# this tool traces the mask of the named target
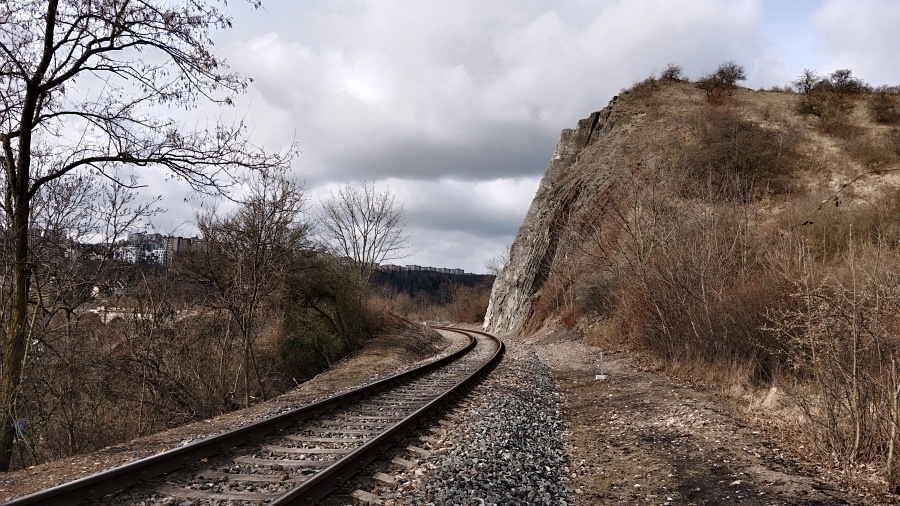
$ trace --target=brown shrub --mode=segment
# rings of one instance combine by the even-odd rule
[[[732,110],[706,109],[692,119],[691,125],[697,139],[697,143],[685,146],[684,155],[689,175],[687,180],[692,186],[685,188],[685,196],[707,198],[713,194],[718,199],[731,200],[749,197],[753,199],[769,194],[778,194],[789,192],[793,187],[792,173],[797,165],[798,156],[796,149],[799,137],[793,131],[769,129],[742,118]]]
[[[819,119],[821,127],[827,133],[840,135],[840,128],[848,123],[855,104],[856,98],[870,89],[866,83],[852,75],[852,71],[848,69],[841,69],[835,71],[827,77],[820,76],[813,71],[806,70],[799,80],[793,83],[800,93],[797,109],[798,113],[805,115],[811,115]]]
[[[888,133],[888,137],[889,145],[893,151],[896,156],[900,157],[900,129],[894,128]]]
[[[570,309],[563,312],[561,316],[561,321],[564,327],[568,329],[572,329],[575,325],[577,321],[577,311],[573,309]]]
[[[811,423],[806,426],[823,455],[831,455],[841,464],[871,463],[880,464],[894,487],[897,483],[897,474],[892,461],[895,446],[900,436],[896,429],[900,419],[900,368],[900,256],[885,244],[850,246],[837,264],[827,267],[820,266],[812,257],[807,259],[806,275],[796,279],[792,293],[793,305],[771,311],[769,330],[778,341],[784,343],[788,364],[795,378],[801,381],[793,396]]]
[[[754,218],[745,199],[693,201],[680,205],[669,195],[658,193],[646,181],[634,180],[635,191],[626,193],[616,200],[604,226],[584,230],[585,241],[595,246],[586,249],[590,270],[583,273],[576,285],[579,309],[589,316],[600,319],[608,329],[631,337],[633,343],[668,366],[679,364],[685,370],[715,369],[721,364],[737,365],[733,370],[744,370],[752,381],[768,381],[780,367],[779,357],[762,329],[768,308],[781,302],[786,296],[784,280],[779,273],[767,270],[762,258],[766,241],[753,233]]]
[[[489,301],[491,289],[490,283],[484,285],[471,287],[462,285],[458,285],[454,286],[452,297],[447,309],[449,318],[456,322],[467,323],[480,323],[484,321]]]
[[[678,82],[682,81],[686,79],[683,73],[683,69],[680,65],[673,63],[668,63],[666,67],[661,74],[660,77],[661,80],[669,81]]]
[[[900,104],[898,104],[897,95],[884,90],[880,90],[872,94],[868,101],[868,105],[869,111],[873,120],[878,123],[892,125],[900,123]]]
[[[854,159],[867,168],[874,168],[894,161],[896,154],[890,136],[886,139],[874,136],[869,130],[857,126],[843,125],[840,129],[831,133],[840,139],[839,145],[844,150]]]
[[[805,251],[819,263],[828,264],[840,259],[852,245],[888,243],[896,243],[900,238],[897,221],[900,217],[900,204],[897,200],[897,189],[891,191],[885,190],[884,194],[870,203],[845,203],[841,198],[840,194],[830,197],[823,202],[821,198],[808,200],[804,203],[798,205],[794,212],[786,212],[784,228],[792,230],[792,234],[801,242]]]
[[[681,361],[714,364],[748,363],[751,380],[761,381],[770,380],[779,364],[767,336],[762,331],[766,310],[784,298],[783,285],[777,275],[764,269],[759,258],[762,250],[755,236],[748,235],[737,209],[717,208],[706,216],[684,217],[673,235],[674,239],[652,259],[651,267],[645,280],[645,299],[651,310],[646,313],[650,318],[644,337],[644,344],[667,361]]]
[[[632,86],[628,91],[636,96],[640,98],[650,98],[659,88],[659,84],[655,76],[651,75],[643,80],[635,83]]]
[[[698,79],[696,83],[697,87],[705,92],[708,101],[714,104],[721,104],[727,96],[731,95],[738,81],[746,80],[746,74],[744,68],[732,61],[721,63],[714,72],[702,75]]]

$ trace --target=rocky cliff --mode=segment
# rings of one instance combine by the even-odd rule
[[[484,325],[487,330],[501,334],[534,331],[552,320],[570,327],[598,321],[619,322],[628,328],[607,328],[609,334],[627,333],[646,337],[646,329],[662,332],[665,339],[675,339],[673,319],[685,317],[689,331],[718,304],[726,304],[726,294],[760,289],[751,283],[775,275],[775,281],[759,284],[769,288],[779,277],[760,266],[789,253],[785,248],[817,244],[819,257],[826,259],[856,237],[894,237],[894,205],[900,167],[900,120],[886,123],[871,114],[879,96],[842,99],[841,117],[826,119],[802,113],[801,102],[817,99],[795,93],[736,89],[722,101],[712,101],[692,83],[647,80],[622,93],[601,110],[563,131],[534,199],[511,248],[509,261],[494,283]],[[900,110],[900,93],[886,97],[893,110]],[[694,316],[691,304],[699,300],[702,306]],[[746,279],[731,276],[730,268],[744,274]],[[719,285],[708,286],[713,270]],[[692,286],[701,286],[698,294],[687,293]],[[728,316],[736,321],[746,314]],[[704,259],[693,252],[706,251]]]
[[[572,220],[572,215],[583,211],[583,205],[578,198],[584,191],[594,196],[600,195],[611,185],[615,168],[603,163],[598,164],[597,155],[602,155],[603,146],[612,147],[614,134],[619,130],[628,130],[627,126],[616,126],[621,121],[630,121],[615,107],[619,97],[614,97],[607,107],[579,121],[576,129],[563,130],[547,169],[521,227],[511,247],[509,261],[494,283],[484,326],[488,331],[501,334],[513,333],[522,329],[532,312],[532,302],[543,286],[558,255],[566,253],[558,251],[565,226]],[[586,164],[591,164],[591,170],[583,170]],[[584,157],[589,150],[593,156]]]

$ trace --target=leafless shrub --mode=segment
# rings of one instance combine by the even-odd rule
[[[489,301],[491,286],[487,284],[480,286],[471,287],[457,284],[453,288],[452,298],[448,306],[448,317],[453,321],[467,323],[480,323],[484,321],[485,316]]]
[[[761,330],[767,307],[784,298],[784,285],[774,273],[766,272],[761,259],[765,241],[751,233],[756,220],[743,199],[727,199],[711,196],[696,205],[678,205],[672,198],[666,184],[634,175],[610,206],[609,214],[601,224],[585,224],[581,230],[584,269],[575,284],[579,310],[588,316],[599,319],[631,337],[633,343],[670,366],[695,364],[697,369],[713,364],[749,364],[739,368],[758,381],[770,379],[779,368],[777,356],[769,351]]]
[[[696,82],[696,86],[701,89],[706,93],[707,100],[713,103],[721,103],[726,96],[730,95],[736,86],[736,82],[746,80],[746,74],[743,67],[732,61],[728,61],[719,65],[719,67],[712,73],[702,75]]]
[[[891,129],[888,135],[888,139],[891,147],[893,151],[896,156],[900,157],[900,129],[895,128]]]
[[[878,123],[892,125],[900,123],[900,105],[898,105],[896,95],[883,90],[879,90],[872,94],[868,102],[869,111],[874,121]]]
[[[769,194],[781,194],[791,190],[792,174],[798,158],[796,151],[798,136],[794,132],[786,130],[766,129],[727,110],[707,109],[693,119],[692,126],[697,136],[696,144],[685,145],[684,156],[689,173],[688,186],[683,189],[685,195],[704,197],[712,195],[728,199],[749,198],[754,199]]]
[[[835,71],[827,77],[822,77],[814,71],[807,69],[793,84],[801,94],[796,110],[801,114],[814,116],[820,120],[823,130],[830,133],[837,131],[848,122],[850,114],[853,110],[855,98],[862,93],[871,89],[864,81],[853,76],[852,71],[848,69],[841,69]]]
[[[794,88],[800,93],[810,93],[816,86],[819,83],[824,79],[816,70],[806,68],[798,78],[791,83]]]
[[[652,97],[655,92],[659,89],[659,84],[655,76],[651,75],[641,81],[634,83],[630,89],[626,92],[635,94],[638,97],[646,99]]]
[[[812,390],[799,392],[795,397],[810,423],[808,427],[822,454],[831,455],[841,464],[873,462],[883,465],[887,476],[895,486],[898,478],[892,460],[898,435],[900,386],[898,371],[900,356],[900,277],[900,257],[884,244],[856,246],[850,243],[841,264],[831,267],[822,267],[816,262],[807,262],[806,274],[796,282],[792,297],[795,302],[791,309],[777,309],[770,312],[769,330],[785,345],[791,371]]]
[[[845,204],[839,194],[826,199],[816,198],[800,205],[801,209],[791,223],[786,225],[803,243],[804,252],[817,262],[829,264],[839,260],[844,256],[851,245],[871,244],[882,241],[895,242],[900,239],[897,221],[900,217],[900,206],[896,200],[896,192],[887,191],[884,196],[869,204]]]
[[[859,129],[845,129],[850,131],[842,135],[840,145],[848,154],[868,169],[875,169],[888,163],[893,162],[896,157],[896,153],[890,143],[890,139],[885,140],[880,138],[856,133]]]
[[[662,80],[678,82],[685,80],[682,67],[680,65],[673,63],[668,63],[666,67],[660,75],[660,79]]]
[[[835,71],[830,75],[829,84],[834,92],[842,96],[856,95],[870,90],[870,88],[863,80],[853,76],[852,70],[848,69],[840,69]]]

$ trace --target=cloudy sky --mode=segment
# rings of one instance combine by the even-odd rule
[[[254,84],[232,111],[251,125],[252,140],[276,150],[296,139],[303,153],[293,162],[293,174],[309,188],[311,205],[338,185],[373,181],[382,189],[389,188],[404,207],[412,238],[409,256],[394,263],[462,268],[469,272],[485,272],[486,261],[512,243],[561,131],[606,104],[613,95],[673,62],[679,64],[690,78],[713,69],[722,61],[733,60],[744,66],[749,78],[745,85],[756,88],[787,84],[806,67],[826,72],[846,67],[871,84],[900,84],[900,3],[896,0],[345,0],[266,0],[260,11],[234,0],[227,7],[233,15],[234,29],[215,34],[216,48],[235,70],[254,78]],[[172,187],[157,187],[169,212],[155,223],[162,230],[189,231],[190,207]]]

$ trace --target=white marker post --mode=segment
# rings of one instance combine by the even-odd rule
[[[595,377],[596,380],[604,381],[608,379],[608,375],[604,372],[603,363],[603,352],[600,353],[599,373]]]

